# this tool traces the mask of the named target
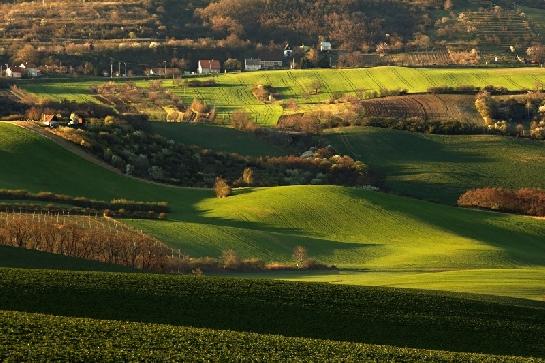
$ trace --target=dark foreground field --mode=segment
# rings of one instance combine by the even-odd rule
[[[524,300],[413,290],[343,286],[323,284],[279,282],[272,281],[134,274],[1,269],[0,274],[0,310],[47,314],[57,316],[171,325],[320,339],[390,345],[401,347],[534,357],[545,357],[545,304]],[[86,321],[80,325],[77,320],[42,317],[35,319],[28,315],[17,316],[12,313],[3,313],[0,317],[2,329],[0,339],[11,348],[4,348],[4,353],[20,351],[20,340],[48,342],[53,346],[61,346],[73,330],[77,349],[87,349],[84,342],[90,337],[101,345],[114,344],[110,333],[100,334],[90,331],[96,328],[107,332],[121,327],[122,342],[136,341],[138,334],[148,334],[155,329],[159,331],[170,331],[169,335],[157,335],[157,348],[165,345],[167,341],[177,342],[191,331],[176,328],[155,326],[145,333],[136,331],[135,325],[112,322]],[[241,335],[200,331],[196,334],[218,334],[226,339],[236,339]],[[38,338],[38,331],[49,330],[45,337]],[[342,353],[342,344],[332,349]],[[59,330],[54,326],[66,326],[66,331]],[[239,349],[251,349],[250,345]]]

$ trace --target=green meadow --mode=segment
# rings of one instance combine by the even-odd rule
[[[364,127],[329,130],[324,137],[340,151],[365,162],[374,170],[385,176],[385,187],[395,193],[413,196],[419,198],[446,203],[454,204],[459,196],[468,189],[481,187],[498,186],[509,188],[517,188],[530,187],[545,188],[545,182],[543,164],[545,160],[545,142],[489,135],[430,135],[387,129]]]
[[[327,101],[335,94],[355,94],[356,92],[386,89],[407,89],[410,93],[426,92],[430,87],[471,85],[482,87],[489,85],[515,90],[533,89],[538,85],[545,83],[545,70],[541,68],[453,68],[444,69],[424,68],[410,68],[389,66],[357,69],[314,69],[232,73],[216,76],[217,87],[196,87],[176,86],[172,80],[163,80],[163,85],[179,96],[187,105],[195,98],[200,98],[215,106],[220,118],[227,118],[229,114],[237,110],[242,110],[252,114],[260,124],[273,125],[285,111],[280,102],[287,100],[294,100],[300,110],[306,110]],[[21,87],[40,96],[56,100],[67,99],[77,101],[96,101],[91,91],[92,86],[108,81],[107,79],[98,79],[94,81],[40,81],[33,83],[22,83]],[[273,86],[281,96],[281,101],[266,103],[258,101],[252,94],[252,87],[258,84],[267,84]],[[316,95],[312,90],[312,84],[318,80],[322,85],[320,92]],[[135,84],[146,88],[150,81],[140,80]]]
[[[311,257],[338,266],[343,274],[356,270],[354,277],[342,279],[341,283],[370,285],[374,275],[360,272],[392,272],[390,279],[383,279],[384,283],[399,287],[406,282],[393,272],[405,272],[411,287],[429,287],[429,279],[420,279],[420,272],[451,271],[454,281],[458,273],[459,282],[436,283],[433,288],[457,291],[471,291],[539,299],[540,294],[545,294],[545,286],[541,288],[532,280],[519,279],[520,289],[506,289],[499,278],[496,288],[485,285],[492,277],[497,276],[497,269],[528,271],[538,277],[544,275],[545,247],[545,225],[543,221],[527,217],[468,210],[388,194],[334,186],[302,186],[238,189],[235,196],[222,200],[215,198],[211,190],[170,187],[148,183],[118,175],[86,161],[41,137],[14,125],[0,123],[0,188],[25,189],[32,191],[47,191],[105,199],[124,197],[132,199],[169,202],[173,210],[168,221],[127,221],[133,226],[158,237],[173,247],[193,256],[218,256],[225,249],[232,248],[243,257],[258,257],[268,261],[285,261],[291,259],[291,251],[296,244],[306,246]],[[464,274],[478,269],[474,280],[463,285]],[[334,281],[339,280],[339,273],[332,273],[323,280]]]

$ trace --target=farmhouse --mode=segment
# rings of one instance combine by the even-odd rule
[[[284,57],[288,58],[292,56],[293,56],[293,51],[290,45],[288,44],[287,43],[284,49]]]
[[[330,42],[326,41],[322,41],[321,43],[320,41],[320,51],[324,52],[327,51],[331,51],[332,49],[332,44]]]
[[[43,113],[41,117],[41,122],[43,125],[51,127],[54,127],[59,124],[58,123],[60,119],[60,117],[59,115],[51,114],[47,114]]]
[[[199,60],[198,63],[198,70],[197,70],[199,74],[219,74],[221,70],[221,65],[220,61],[216,60]]]
[[[261,60],[260,63],[261,65],[261,69],[267,70],[276,69],[282,69],[284,65],[284,61],[282,60],[270,59],[272,60]]]
[[[180,69],[178,68],[174,68],[166,67],[168,68],[161,67],[158,67],[154,68],[146,68],[144,72],[146,76],[180,76],[182,73]]]
[[[23,75],[25,70],[23,68],[19,67],[7,67],[6,72],[6,77],[13,78],[22,78]]]
[[[41,73],[39,69],[35,67],[28,67],[24,64],[19,65],[21,66],[7,67],[6,72],[6,77],[12,78],[16,78],[29,77],[34,78],[40,76]]]
[[[245,70],[248,71],[257,71],[261,69],[261,60],[259,59],[254,59],[250,58],[252,59],[245,59]]]

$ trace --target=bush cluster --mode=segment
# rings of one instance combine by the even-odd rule
[[[268,186],[302,184],[319,184],[362,185],[369,184],[367,165],[345,156],[331,155],[306,159],[297,156],[281,157],[263,157],[257,158],[213,151],[195,146],[184,145],[130,126],[106,125],[89,126],[86,130],[60,129],[57,133],[87,150],[127,174],[173,184],[200,187],[213,187],[217,176],[222,176],[228,183],[236,186],[245,185],[242,179],[244,170],[249,167],[253,169],[253,186]]]
[[[192,79],[193,80],[188,80],[184,83],[189,87],[215,87],[217,84],[215,80],[213,79],[204,80],[200,80]]]
[[[134,201],[123,199],[115,199],[109,202],[90,199],[83,197],[75,197],[67,195],[48,192],[44,192],[34,193],[23,190],[5,190],[0,190],[0,200],[22,200],[35,201],[50,202],[68,204],[83,208],[106,210],[106,209],[117,210],[123,209],[129,212],[143,212],[166,213],[171,212],[167,202],[152,202]]]
[[[517,190],[512,190],[501,188],[481,188],[465,192],[458,200],[458,205],[464,207],[474,207],[504,212],[514,213],[541,217],[545,216],[545,191],[540,189],[525,188]]]
[[[53,215],[66,215],[95,216],[104,216],[119,219],[125,218],[136,219],[167,219],[167,213],[159,213],[152,211],[143,211],[127,210],[122,208],[114,210],[64,206],[49,204],[45,205],[41,204],[4,203],[0,203],[0,211],[7,212],[32,213],[45,213]]]
[[[469,85],[463,85],[461,86],[442,86],[432,87],[428,88],[428,93],[441,94],[476,94],[482,91],[488,92],[492,95],[507,95],[513,93],[505,87],[499,87],[491,85],[486,86],[482,88],[480,87]]]
[[[481,134],[486,131],[484,127],[478,125],[456,121],[448,120],[442,121],[436,120],[430,121],[420,117],[403,118],[383,117],[370,117],[364,119],[363,124],[370,126],[393,129],[434,134],[456,135],[465,134]]]

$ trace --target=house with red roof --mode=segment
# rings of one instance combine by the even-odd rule
[[[199,60],[198,63],[198,74],[219,74],[221,71],[221,64],[219,60]]]

